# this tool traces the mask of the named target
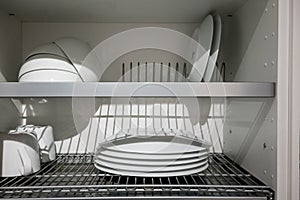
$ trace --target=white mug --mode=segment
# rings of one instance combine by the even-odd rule
[[[44,162],[48,162],[56,159],[56,149],[54,141],[53,130],[54,129],[50,126],[43,126],[27,125],[23,125],[18,127],[17,127],[16,131],[19,132],[23,132],[29,134],[34,134],[36,137],[39,145],[41,156],[41,161]]]
[[[0,170],[0,177],[6,177],[19,176],[28,175],[34,173],[40,170],[40,163],[39,146],[36,138],[28,134],[20,133],[16,135],[12,134],[6,134],[2,133],[4,134],[0,134],[0,151],[2,151],[2,154],[0,154],[0,163],[1,161]]]

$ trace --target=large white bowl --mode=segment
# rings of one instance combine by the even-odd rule
[[[86,57],[91,51],[91,49],[87,43],[83,41],[79,40],[75,38],[62,38],[55,41],[54,42],[66,55],[73,63],[82,64]]]
[[[63,73],[62,71],[73,73],[76,73],[79,77],[81,81],[87,82],[91,82],[98,81],[99,79],[95,71],[94,66],[88,66],[88,64],[84,62],[86,57],[91,51],[91,49],[87,43],[77,39],[73,38],[61,38],[51,43],[45,44],[38,47],[31,51],[26,58],[24,63],[19,72],[19,80],[24,81],[24,80],[29,81],[29,77],[34,81],[75,81],[74,76],[68,73]],[[37,72],[33,73],[33,71],[37,71],[39,70],[56,70],[61,72],[53,73],[45,76],[43,72]],[[43,75],[40,77],[35,77],[36,74],[38,76]],[[63,78],[63,74],[67,75]],[[58,77],[53,76],[57,75]]]
[[[55,70],[38,70],[34,71],[31,71],[26,73],[19,77],[19,81],[22,82],[80,82],[82,81],[76,73],[69,72],[65,71]]]
[[[49,44],[46,44],[39,46],[34,49],[26,56],[25,61],[26,61],[32,57],[32,56],[44,54],[48,55],[52,55],[67,59],[67,57],[63,52],[56,44],[52,43],[47,43]]]
[[[29,71],[43,69],[48,69],[63,70],[75,73],[77,73],[75,67],[71,64],[65,59],[54,56],[48,55],[36,55],[29,60],[24,63],[21,68],[19,72],[19,76],[20,76]]]
[[[94,72],[94,71],[80,64],[77,64],[75,63],[73,64],[82,78],[85,82],[96,82],[100,79],[98,77]]]
[[[89,68],[91,70],[96,74],[97,74],[97,67],[99,64],[97,58],[92,54],[90,54],[92,50],[89,45],[85,42],[75,38],[62,38],[55,41],[54,42],[64,53],[71,62],[75,65],[84,65],[83,67]],[[84,60],[88,57],[88,60]],[[97,80],[98,82],[99,78],[98,76]]]
[[[84,82],[85,80],[86,82],[93,81],[97,81],[98,79],[95,73],[91,70],[78,64],[73,65],[69,63],[66,59],[61,58],[50,55],[36,55],[29,60],[25,63],[24,63],[19,72],[19,78],[23,76],[25,74],[32,71],[43,70],[57,70],[69,72],[77,74],[81,74],[80,75]],[[50,81],[48,80],[43,80],[46,81]]]

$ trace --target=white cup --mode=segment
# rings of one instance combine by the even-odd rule
[[[40,163],[39,146],[37,141],[35,137],[31,135],[22,133],[15,134],[17,135],[11,134],[0,134],[0,151],[2,151],[2,154],[0,154],[0,163],[1,161],[0,170],[0,177],[8,177],[28,175],[36,172],[40,170]]]
[[[27,125],[23,125],[18,127],[17,126],[16,133],[21,132],[29,134],[34,134],[36,137],[39,145],[41,156],[41,161],[44,162],[48,162],[56,159],[56,149],[54,141],[53,130],[54,129],[50,126],[43,126]]]

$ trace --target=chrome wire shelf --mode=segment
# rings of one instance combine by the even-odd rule
[[[222,154],[210,154],[210,165],[208,169],[202,173],[186,176],[155,178],[132,177],[116,175],[103,172],[96,169],[93,164],[93,155],[89,154],[59,154],[56,160],[42,165],[42,169],[33,175],[21,177],[0,178],[0,197],[7,198],[37,199],[41,198],[64,199],[150,199],[164,199],[232,199],[257,199],[274,200],[274,194],[270,187],[266,186],[249,173],[237,165],[232,162],[229,158]]]

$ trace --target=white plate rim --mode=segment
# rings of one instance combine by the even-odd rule
[[[186,144],[200,147],[205,148],[210,148],[211,144],[204,140],[197,139],[193,138],[189,138],[180,136],[170,135],[160,135],[146,136],[142,136],[136,135],[138,136],[128,136],[117,138],[113,140],[108,141],[104,141],[98,145],[102,147],[108,148],[120,145],[132,143],[137,143],[160,142],[164,142],[168,143],[172,142],[173,143]]]
[[[157,171],[162,172],[171,172],[176,171],[187,170],[193,168],[200,167],[208,163],[208,159],[207,158],[203,160],[202,160],[192,163],[181,165],[176,165],[152,166],[139,165],[121,164],[111,162],[107,162],[100,160],[95,160],[94,162],[95,164],[110,168],[117,170],[131,171],[140,172],[153,172]]]
[[[152,155],[154,154],[139,154],[133,153],[119,152],[107,150],[103,150],[105,151],[98,151],[101,152],[103,154],[110,156],[115,156],[134,159],[140,159],[159,160],[163,160],[167,159],[172,160],[185,159],[202,155],[208,154],[208,150],[207,150],[203,152],[199,152],[184,154],[184,153],[168,155],[160,154]]]
[[[164,165],[179,165],[191,163],[203,160],[208,158],[210,154],[206,154],[189,158],[185,159],[172,159],[168,160],[168,159],[161,160],[157,160],[137,159],[127,158],[121,157],[109,156],[102,154],[96,154],[94,160],[99,159],[103,160],[107,162],[111,161],[114,162],[118,162],[121,164],[128,164],[147,165],[155,166]],[[162,163],[169,163],[167,164],[160,164]],[[111,159],[112,160],[107,160],[107,159]]]

